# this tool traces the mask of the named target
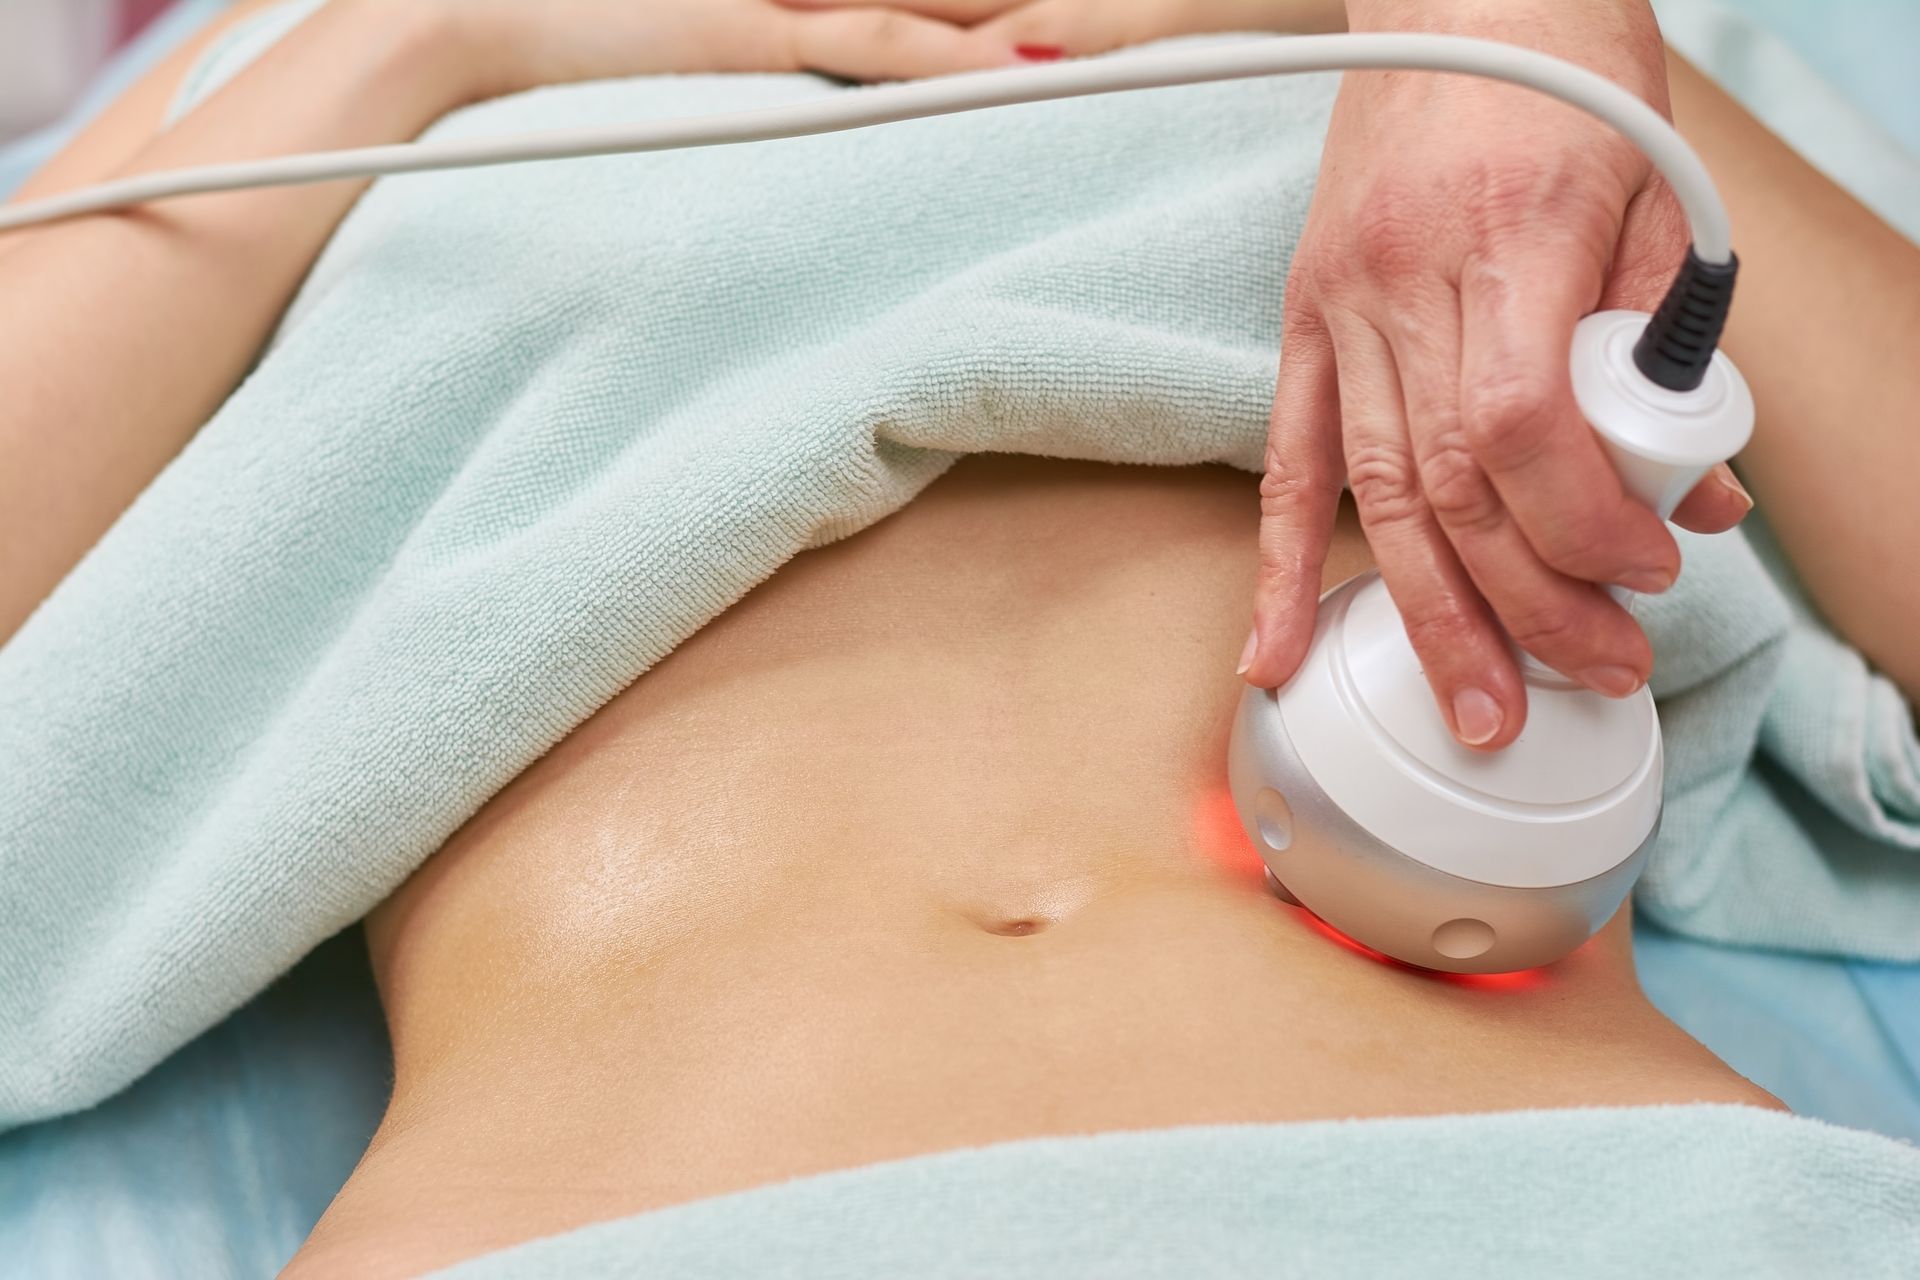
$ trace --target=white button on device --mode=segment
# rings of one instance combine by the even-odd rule
[[[1290,847],[1293,833],[1293,817],[1289,803],[1279,791],[1269,787],[1261,790],[1256,798],[1254,808],[1256,826],[1265,844],[1273,851],[1284,851]]]
[[[1472,918],[1457,918],[1440,925],[1432,934],[1432,945],[1438,954],[1453,960],[1469,960],[1484,954],[1494,945],[1495,931],[1483,921]]]

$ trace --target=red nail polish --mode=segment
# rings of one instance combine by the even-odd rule
[[[1016,54],[1023,59],[1033,61],[1056,61],[1062,59],[1065,55],[1064,47],[1056,45],[1034,44],[1023,43],[1014,45]]]

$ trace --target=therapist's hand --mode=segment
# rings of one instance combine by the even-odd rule
[[[1280,376],[1262,488],[1261,569],[1244,677],[1268,687],[1289,679],[1308,646],[1342,480],[1350,485],[1363,528],[1449,725],[1463,743],[1490,750],[1511,743],[1525,721],[1525,691],[1507,637],[1592,690],[1623,697],[1645,682],[1653,660],[1646,637],[1601,584],[1657,593],[1672,584],[1680,566],[1676,543],[1652,511],[1628,497],[1573,400],[1568,367],[1572,330],[1580,317],[1607,306],[1652,310],[1688,247],[1685,225],[1673,200],[1637,149],[1599,122],[1530,91],[1460,76],[1350,72],[1337,99],[1314,202],[1288,278]],[[1589,66],[1667,110],[1662,43],[1645,0],[1457,0],[1352,0],[1353,29],[1441,30],[1526,44]],[[1724,467],[1695,488],[1674,519],[1699,532],[1730,528],[1752,505]]]

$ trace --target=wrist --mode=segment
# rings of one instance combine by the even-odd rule
[[[359,52],[362,69],[377,72],[387,84],[402,86],[436,116],[509,91],[503,52],[509,43],[496,39],[489,23],[478,20],[491,6],[418,0],[330,0],[309,23],[325,24]]]
[[[1575,7],[1556,0],[1346,0],[1349,29],[1356,31],[1412,31],[1468,35],[1499,39],[1586,61],[1590,57],[1623,50],[1650,56],[1661,48],[1658,25],[1648,0],[1585,0]]]
[[[1623,20],[1652,22],[1651,0],[1584,0],[1577,6],[1568,6],[1564,0],[1345,0],[1349,23],[1357,28],[1363,23],[1378,29],[1447,31],[1466,31],[1495,27],[1530,27],[1589,28],[1596,24],[1614,25]]]
[[[1545,52],[1607,75],[1666,112],[1665,45],[1649,0],[1584,0],[1580,5],[1568,5],[1565,0],[1347,0],[1347,17],[1351,31],[1412,32],[1463,35],[1503,41]]]

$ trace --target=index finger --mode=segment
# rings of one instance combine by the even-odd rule
[[[1324,321],[1311,303],[1288,306],[1277,389],[1271,415],[1260,491],[1259,574],[1257,579],[1253,629],[1241,674],[1254,685],[1271,689],[1291,678],[1305,654],[1314,629],[1322,570],[1331,542],[1343,476],[1340,451],[1340,412],[1334,351]]]

